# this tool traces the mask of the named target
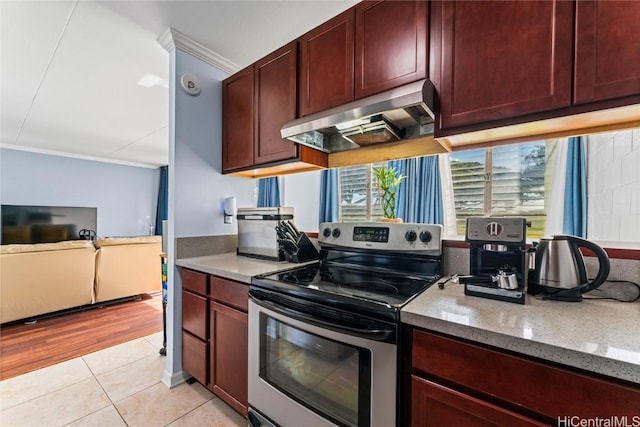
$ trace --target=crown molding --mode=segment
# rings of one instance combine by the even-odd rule
[[[170,51],[177,47],[197,58],[230,74],[233,74],[241,69],[239,66],[231,61],[192,39],[174,28],[168,28],[163,34],[158,37],[159,44],[168,51]]]
[[[54,150],[45,149],[0,142],[0,148],[4,149],[22,151],[55,156],[107,163],[143,168],[156,169],[165,165],[148,163],[136,162],[121,160],[105,157],[85,155]]]

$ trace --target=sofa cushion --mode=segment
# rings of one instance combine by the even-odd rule
[[[107,246],[122,245],[139,244],[158,243],[162,242],[162,236],[151,235],[153,236],[122,237],[110,237],[98,239],[95,243],[96,248]]]
[[[162,245],[160,236],[146,236],[142,238],[128,238],[102,239],[95,245],[99,247],[96,253],[96,266],[95,289],[96,302],[102,302],[161,290],[162,281],[161,268],[161,257]]]
[[[21,244],[0,245],[0,254],[12,254],[34,252],[54,251],[74,249],[90,248],[95,249],[93,244],[91,241],[79,240],[75,240],[71,241],[65,241],[54,243]]]
[[[94,301],[95,256],[96,252],[90,241],[66,242],[52,244],[22,245],[3,245],[0,257],[0,324],[12,321],[89,304]]]

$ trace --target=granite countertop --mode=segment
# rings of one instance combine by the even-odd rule
[[[584,300],[579,303],[551,301],[543,301],[527,295],[525,305],[499,301],[464,295],[464,286],[450,282],[441,290],[435,284],[405,306],[400,313],[402,322],[430,330],[563,364],[640,384],[640,302],[627,303],[601,300]]]
[[[249,284],[253,276],[269,273],[273,273],[291,269],[304,265],[311,264],[316,261],[299,264],[294,263],[265,260],[243,256],[239,256],[235,253],[225,253],[216,255],[177,259],[176,265],[202,272],[211,274]]]

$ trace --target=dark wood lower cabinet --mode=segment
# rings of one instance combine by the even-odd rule
[[[208,336],[207,329],[207,308],[208,310],[207,298],[187,291],[183,291],[182,296],[182,304],[183,308],[182,313],[182,329],[203,340],[206,341]]]
[[[187,284],[186,290],[183,285],[182,302],[182,359],[183,369],[199,382],[204,385],[235,410],[246,417],[248,412],[247,383],[248,371],[248,288],[246,284],[214,276],[183,269],[181,273],[183,284]]]
[[[217,395],[237,411],[246,416],[248,407],[247,391],[248,349],[248,314],[216,302],[210,302],[210,314],[212,341],[209,358],[210,371],[209,378],[209,387]]]
[[[411,383],[411,426],[429,426],[456,425],[473,426],[498,425],[502,426],[557,425],[559,420],[571,417],[586,419],[625,417],[630,420],[639,415],[640,386],[555,364],[523,355],[510,353],[499,349],[424,330],[412,329],[406,341],[411,347],[411,377],[404,380]]]
[[[208,343],[197,338],[185,331],[182,332],[182,357],[183,369],[190,374],[199,382],[206,385],[207,377],[207,369]]]
[[[412,397],[412,418],[411,425],[416,427],[423,426],[463,426],[467,427],[482,426],[541,426],[546,425],[498,406],[412,375],[411,381]]]

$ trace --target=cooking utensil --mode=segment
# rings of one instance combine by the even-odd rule
[[[289,239],[278,239],[279,244],[280,243],[281,247],[285,252],[291,256],[295,255],[298,251],[299,249],[296,243],[292,241]]]
[[[294,223],[289,220],[287,220],[287,224],[291,227],[292,231],[295,233],[296,237],[299,237],[301,233],[295,225]]]
[[[281,239],[287,239],[288,237],[284,231],[280,228],[276,226],[276,233],[278,238]]]
[[[292,226],[290,222],[288,221],[283,221],[282,224],[284,228],[294,239],[295,240],[298,238],[299,234]]]
[[[279,238],[284,239],[291,239],[294,243],[297,239],[284,224],[284,222],[282,222],[275,226],[276,232]]]
[[[541,239],[535,250],[535,268],[529,279],[528,292],[535,295],[540,294],[546,299],[569,301],[582,301],[582,294],[594,290],[604,282],[608,276],[610,269],[609,259],[605,251],[599,246],[586,240],[571,235],[559,235],[549,239]],[[584,260],[580,250],[582,246],[595,253],[598,259],[599,269],[594,280],[588,281]]]

